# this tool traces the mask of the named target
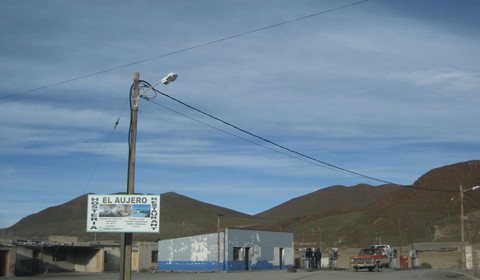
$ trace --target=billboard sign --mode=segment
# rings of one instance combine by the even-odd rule
[[[158,233],[160,224],[160,195],[95,195],[88,195],[87,220],[87,232],[121,232]]]

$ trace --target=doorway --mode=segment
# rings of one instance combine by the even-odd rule
[[[9,251],[5,250],[0,250],[0,277],[7,276],[8,276],[8,255]]]
[[[248,271],[250,270],[250,263],[249,259],[250,251],[250,247],[245,247],[244,261],[245,263],[245,270]]]
[[[283,248],[279,248],[279,269],[282,270],[283,268]]]
[[[31,272],[35,274],[36,273],[42,272],[41,269],[42,255],[40,250],[36,249],[33,250],[32,259],[32,270]]]

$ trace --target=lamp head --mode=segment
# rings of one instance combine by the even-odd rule
[[[171,73],[169,74],[161,80],[161,83],[165,85],[169,84],[171,82],[175,81],[177,77],[177,74],[173,73]]]

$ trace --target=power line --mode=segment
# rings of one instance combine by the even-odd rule
[[[312,164],[326,168],[331,170],[335,170],[333,168],[329,168],[327,167],[311,161],[309,161],[300,157],[292,155],[262,144],[256,142],[246,138],[230,132],[207,123],[189,116],[185,114],[173,109],[154,101],[149,99],[149,101],[165,109],[175,113],[196,122],[221,132],[250,143],[261,147],[278,153],[307,163]]]
[[[87,190],[91,183],[93,178],[96,173],[102,158],[105,154],[107,148],[110,144],[113,136],[113,134],[125,109],[125,104],[114,126],[110,132],[106,142],[104,145],[100,155],[98,155],[94,164],[93,163],[93,168],[81,193],[83,195],[87,194]],[[79,207],[74,207],[72,212],[69,216],[68,219],[63,228],[62,235],[66,235],[67,231],[72,229],[72,227],[74,216],[82,209]],[[53,263],[49,262],[42,276],[43,280],[49,272],[50,268]],[[56,247],[53,254],[55,258],[58,254],[60,245]]]
[[[360,177],[388,184],[399,185],[399,184],[384,180],[373,177],[357,172],[335,165],[329,163],[307,155],[279,144],[275,142],[241,128],[231,123],[210,114],[175,98],[154,88],[152,88],[155,92],[168,98],[182,105],[200,113],[246,134],[263,141],[276,147],[301,157],[312,161],[322,165],[323,166],[339,171]],[[142,83],[149,85],[146,81],[139,81]],[[147,100],[151,100],[148,97]]]
[[[139,64],[158,59],[176,54],[185,52],[229,40],[241,37],[262,31],[274,28],[295,22],[321,15],[338,10],[361,4],[371,0],[363,0],[322,11],[289,20],[263,27],[240,33],[219,39],[195,45],[181,49],[165,53],[160,55],[113,67],[88,74],[72,78],[62,81],[19,92],[2,96],[0,96],[0,99],[5,99],[37,91],[44,89],[53,87],[71,82],[80,80],[117,70]]]
[[[253,144],[295,159],[299,160],[325,168],[360,177],[383,183],[390,184],[411,189],[439,192],[452,193],[456,193],[457,191],[450,190],[434,189],[419,187],[412,185],[404,185],[370,176],[344,168],[329,163],[307,155],[284,146],[241,128],[233,124],[201,110],[154,88],[146,81],[139,81],[145,85],[145,87],[150,88],[156,93],[168,98],[188,108],[200,113],[246,134],[294,154],[294,155],[289,154],[258,143],[216,127],[191,117],[187,115],[156,102],[152,101],[153,98],[144,98],[147,100],[168,110],[204,125],[232,136]],[[478,202],[475,198],[467,193],[471,198]]]
[[[467,192],[464,192],[464,194],[474,200],[475,202],[480,203],[480,200],[479,200],[476,198],[471,194]]]
[[[272,151],[301,161],[328,169],[351,175],[355,175],[384,183],[396,185],[396,186],[419,190],[450,193],[457,193],[457,190],[448,190],[425,188],[412,185],[404,185],[379,179],[361,174],[353,171],[335,166],[313,158],[287,148],[285,149],[299,156],[293,155],[253,141],[244,137],[235,134],[202,121],[189,116],[185,114],[154,101],[152,98],[144,98],[156,105],[196,122],[216,130],[250,143]],[[258,138],[278,147],[283,147],[271,141],[256,135],[211,115],[193,107],[183,102],[153,88],[154,91],[181,104],[198,112],[223,123],[249,135]],[[144,83],[150,88],[150,83],[143,81],[139,82]],[[307,161],[305,158],[307,158],[314,161]],[[474,197],[467,193],[471,197],[478,202]]]

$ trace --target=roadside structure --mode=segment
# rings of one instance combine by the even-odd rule
[[[224,232],[214,233],[167,240],[162,240],[158,242],[158,271],[227,271],[277,269],[285,269],[294,267],[294,256],[293,233],[250,230],[226,228]]]
[[[15,264],[16,251],[16,247],[13,243],[13,242],[5,240],[0,240],[0,277],[5,277],[14,276]]]
[[[119,271],[120,263],[120,247],[118,243],[110,242],[78,242],[77,237],[51,236],[49,241],[35,240],[28,240],[0,241],[0,276],[26,276],[39,274],[47,272],[112,272]],[[157,257],[158,255],[156,242],[139,242],[134,245],[132,253],[132,271],[155,271],[157,267]]]
[[[15,276],[42,274],[46,271],[53,272],[64,272],[68,271],[87,272],[103,272],[103,258],[102,249],[88,244],[69,244],[57,242],[43,241],[18,240],[13,243],[16,245]]]

